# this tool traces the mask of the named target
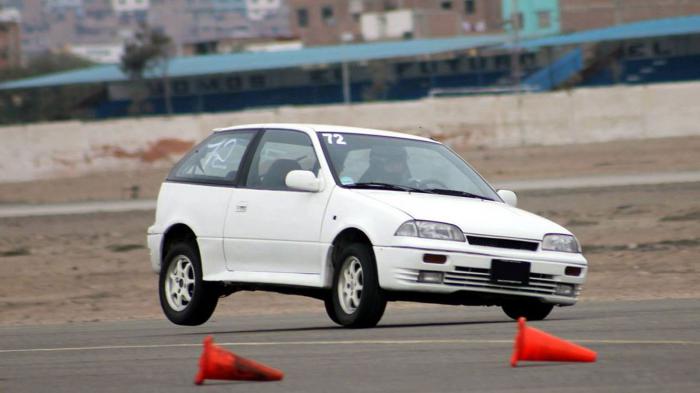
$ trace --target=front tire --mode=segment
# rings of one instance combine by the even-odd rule
[[[160,271],[159,280],[159,292],[160,302],[163,312],[170,321],[178,325],[194,326],[203,324],[211,317],[217,305],[219,296],[218,286],[214,283],[202,281],[202,269],[198,250],[189,243],[178,243],[171,248],[164,259],[164,263]]]
[[[355,243],[341,249],[338,255],[339,264],[335,270],[333,284],[330,294],[326,301],[326,311],[332,320],[342,326],[350,328],[364,328],[376,326],[383,315],[387,302],[380,288],[374,257],[369,246],[361,243]]]
[[[503,310],[511,319],[516,320],[521,317],[525,317],[526,320],[531,321],[537,321],[544,320],[550,313],[555,305],[529,300],[524,300],[522,301],[515,301],[506,303],[501,306]]]

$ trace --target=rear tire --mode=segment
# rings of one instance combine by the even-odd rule
[[[503,310],[511,319],[516,320],[520,317],[524,317],[529,321],[537,321],[544,320],[550,313],[555,305],[529,300],[523,300],[521,301],[515,301],[506,303],[501,306]]]
[[[177,243],[170,249],[165,258],[159,277],[159,294],[161,307],[167,318],[175,324],[190,326],[201,325],[211,317],[217,305],[220,293],[218,284],[201,280],[203,276],[198,249],[189,243]]]
[[[338,263],[334,273],[333,283],[330,295],[325,302],[327,312],[330,318],[339,325],[350,328],[364,328],[376,326],[385,311],[387,301],[379,286],[378,277],[374,258],[369,246],[361,243],[353,243],[341,249],[338,255]]]

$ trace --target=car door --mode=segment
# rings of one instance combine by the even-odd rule
[[[224,230],[224,249],[228,269],[235,271],[281,273],[320,274],[323,250],[319,242],[323,217],[332,187],[327,186],[319,192],[310,192],[291,190],[285,184],[286,175],[293,170],[309,170],[318,176],[320,169],[318,155],[309,135],[303,131],[271,129],[265,130],[249,163],[246,179],[232,195]]]
[[[225,261],[223,249],[223,239],[225,216],[245,153],[257,133],[257,130],[242,130],[231,132],[220,132],[213,134],[185,156],[173,169],[161,188],[157,215],[164,225],[170,225],[174,223],[183,223],[189,226],[196,234],[205,273],[215,271],[225,271]]]

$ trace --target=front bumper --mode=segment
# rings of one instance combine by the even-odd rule
[[[450,294],[462,291],[479,293],[493,297],[523,297],[536,298],[543,302],[561,305],[572,305],[576,303],[587,274],[587,262],[579,253],[573,260],[571,255],[563,256],[560,261],[550,259],[544,260],[534,255],[525,254],[514,257],[512,253],[475,253],[404,247],[374,247],[380,285],[384,290],[407,292],[441,294]],[[491,263],[493,259],[500,259],[526,261],[531,263],[529,283],[525,285],[509,284],[491,282],[490,277]],[[442,283],[419,282],[420,272],[442,272]],[[446,256],[446,261],[441,264],[423,262],[423,254],[437,254]],[[561,295],[557,290],[567,283],[573,291],[570,295]],[[567,267],[580,268],[580,274],[576,276],[567,275],[565,271]]]
[[[150,259],[152,270],[157,273],[160,271],[161,266],[162,254],[161,256],[163,234],[149,233],[147,235],[147,242],[149,250],[150,255]]]

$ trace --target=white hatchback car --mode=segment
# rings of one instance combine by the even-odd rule
[[[495,191],[479,174],[445,145],[429,139],[393,132],[334,126],[299,124],[260,124],[218,129],[178,162],[160,188],[155,223],[147,231],[153,269],[160,273],[159,288],[160,301],[165,315],[175,324],[196,325],[208,321],[220,298],[242,290],[266,290],[313,297],[323,300],[332,321],[347,327],[370,327],[378,324],[388,301],[405,300],[447,304],[501,306],[510,318],[544,319],[555,305],[574,305],[587,274],[587,262],[575,237],[566,229],[546,219],[516,208],[516,194],[507,190]]]

